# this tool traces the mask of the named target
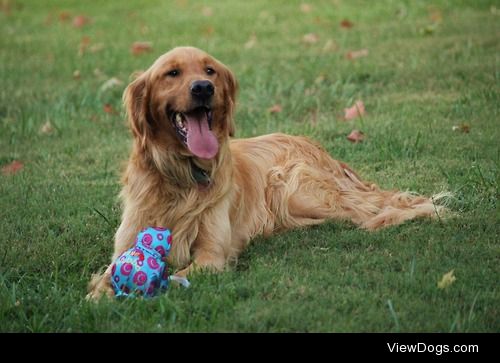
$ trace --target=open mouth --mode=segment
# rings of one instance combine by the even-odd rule
[[[212,125],[213,113],[211,109],[207,107],[199,107],[186,112],[170,111],[169,114],[177,135],[180,140],[188,149],[192,153],[196,156],[202,159],[212,159],[217,154],[219,146],[216,138],[212,131]]]

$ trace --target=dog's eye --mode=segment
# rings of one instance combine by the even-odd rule
[[[206,70],[206,74],[208,75],[212,75],[216,73],[214,69],[210,67],[207,67]]]
[[[166,73],[166,76],[171,77],[177,77],[180,73],[180,71],[176,69],[169,71]]]

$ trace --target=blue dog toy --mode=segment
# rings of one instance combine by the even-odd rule
[[[133,297],[137,296],[152,297],[166,290],[170,280],[175,280],[185,287],[189,287],[189,283],[186,279],[176,276],[169,276],[166,260],[171,248],[172,237],[170,230],[158,227],[149,227],[142,230],[138,235],[134,246],[118,257],[112,267],[111,281],[116,297],[125,296]]]

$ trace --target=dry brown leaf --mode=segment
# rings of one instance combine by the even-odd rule
[[[68,22],[70,20],[71,14],[69,11],[61,11],[58,15],[59,21],[62,22]]]
[[[369,52],[368,49],[364,48],[366,49],[355,50],[357,51],[351,51],[347,52],[346,57],[347,59],[352,60],[368,56]]]
[[[73,79],[78,80],[81,78],[81,74],[79,70],[75,70],[73,73]]]
[[[74,17],[72,23],[73,27],[80,28],[81,28],[86,25],[90,22],[90,18],[87,17],[83,15],[78,15]]]
[[[470,125],[466,123],[463,123],[459,125],[454,125],[452,128],[453,131],[456,131],[464,133],[469,133],[470,131]]]
[[[319,41],[319,37],[317,34],[313,33],[307,33],[309,34],[305,34],[302,39],[303,41],[304,42],[308,44],[313,44],[318,42]]]
[[[441,23],[443,18],[441,10],[437,8],[433,7],[432,7],[428,9],[429,13],[429,17],[432,22],[437,23]]]
[[[137,41],[133,43],[131,47],[131,53],[134,55],[138,55],[149,52],[152,50],[152,44],[151,42],[141,41]]]
[[[353,27],[355,25],[352,22],[347,19],[345,19],[341,21],[340,25],[342,28],[349,29]]]
[[[41,127],[39,131],[42,134],[48,135],[53,133],[54,131],[54,129],[50,121],[46,121]]]
[[[2,174],[5,175],[12,175],[17,173],[21,170],[23,169],[24,165],[22,162],[15,160],[10,163],[2,167]]]
[[[268,112],[273,113],[278,113],[282,112],[282,106],[280,104],[276,104],[272,106],[268,109]]]
[[[104,104],[103,109],[104,112],[108,114],[117,114],[117,113],[116,109],[115,111],[112,105],[110,104]]]
[[[0,2],[0,11],[6,15],[10,15],[12,8],[12,2],[9,0],[4,0]]]
[[[312,7],[311,5],[306,3],[302,3],[300,6],[300,11],[304,13],[310,13],[312,11]]]
[[[365,113],[365,107],[363,102],[359,100],[357,101],[356,101],[354,105],[348,108],[344,109],[344,119],[347,121],[351,120],[360,116],[363,116]]]
[[[355,129],[351,131],[351,132],[347,137],[348,140],[354,143],[362,142],[364,139],[364,133],[356,129]]]

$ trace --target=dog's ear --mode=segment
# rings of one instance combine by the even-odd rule
[[[224,66],[222,74],[224,81],[225,88],[224,91],[224,96],[227,101],[227,105],[228,109],[226,110],[227,126],[229,136],[234,136],[235,132],[234,114],[235,110],[236,101],[236,97],[238,89],[238,84],[236,79],[234,75],[230,69]]]
[[[123,100],[126,111],[129,124],[135,138],[142,149],[145,149],[147,139],[148,139],[152,131],[151,129],[153,120],[149,108],[148,76],[146,71],[138,76],[133,82],[128,85],[123,94]]]

